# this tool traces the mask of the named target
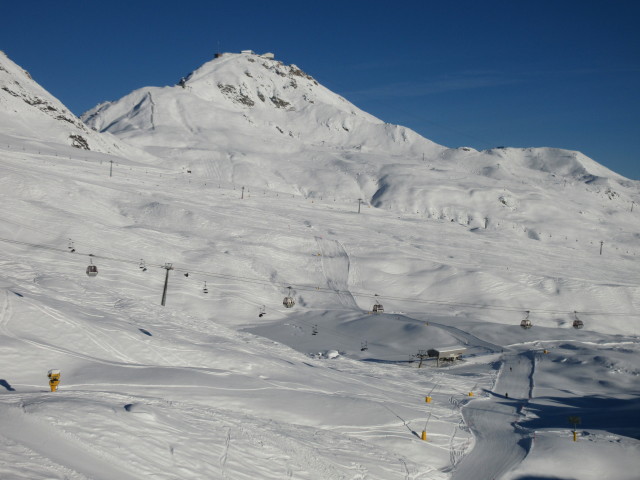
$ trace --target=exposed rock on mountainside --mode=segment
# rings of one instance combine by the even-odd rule
[[[32,137],[41,140],[89,150],[120,155],[136,155],[140,158],[148,158],[149,155],[122,143],[112,136],[96,134],[57,99],[38,84],[27,71],[18,66],[0,51],[0,121],[3,126],[3,134],[26,138]]]

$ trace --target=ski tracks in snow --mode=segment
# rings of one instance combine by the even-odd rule
[[[450,471],[456,468],[459,463],[467,452],[471,443],[472,439],[467,437],[462,441],[456,443],[456,435],[458,430],[469,431],[469,430],[464,423],[464,420],[461,420],[460,423],[453,428],[449,441],[450,465],[452,466],[446,471]]]
[[[463,417],[475,435],[475,446],[469,454],[460,460],[452,453],[452,464],[454,468],[452,480],[467,480],[476,478],[497,479],[521,463],[527,455],[531,447],[530,437],[516,428],[522,408],[532,396],[532,378],[535,359],[526,354],[504,356],[502,368],[493,391],[488,398],[472,400],[462,409]]]
[[[0,404],[0,421],[2,428],[0,438],[4,439],[3,444],[8,443],[20,445],[39,456],[44,457],[50,469],[60,472],[60,476],[48,478],[88,478],[94,480],[108,480],[116,478],[123,480],[133,480],[140,477],[130,474],[126,465],[121,465],[118,460],[102,451],[93,450],[87,443],[69,434],[56,429],[52,426],[35,418],[16,407]],[[75,473],[70,476],[69,471]]]
[[[229,449],[231,438],[231,430],[228,426],[226,429],[226,435],[224,445],[224,450],[219,460],[221,471],[221,475],[223,479],[226,479],[227,477],[225,470],[226,465],[228,457]]]
[[[57,322],[63,323],[80,330],[87,339],[98,348],[115,357],[116,360],[111,360],[101,359],[95,356],[81,353],[76,351],[72,351],[64,347],[41,341],[17,336],[8,330],[7,325],[10,315],[3,315],[6,319],[1,320],[1,329],[2,333],[12,338],[17,339],[37,347],[76,357],[107,364],[118,364],[118,359],[125,364],[137,363],[130,356],[123,353],[113,344],[107,344],[105,340],[108,336],[101,337],[90,331],[90,329],[79,322],[73,320],[54,309],[54,308],[31,301],[27,301],[26,303]],[[6,298],[4,310],[10,311],[10,300]]]
[[[321,259],[322,269],[328,288],[338,292],[337,295],[340,302],[343,306],[353,309],[358,309],[357,303],[351,294],[346,292],[350,291],[348,283],[350,268],[350,260],[348,255],[342,244],[335,240],[328,240],[316,235],[315,240],[318,246]]]
[[[9,321],[12,316],[12,313],[9,296],[10,292],[7,290],[5,290],[2,304],[0,307],[0,333],[5,335],[10,336],[8,330],[7,325]]]

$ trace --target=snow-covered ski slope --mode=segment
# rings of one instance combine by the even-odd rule
[[[304,77],[314,101],[307,113],[279,89],[291,67],[277,66],[286,76],[274,72],[273,90],[261,94],[283,115],[272,120],[282,129],[290,119],[271,97],[296,105],[291,125],[299,125],[299,135],[267,134],[269,111],[255,112],[261,102],[234,104],[210,75],[216,61],[198,70],[180,86],[162,89],[168,97],[187,95],[190,82],[209,82],[224,98],[201,108],[213,116],[227,100],[229,130],[213,142],[216,123],[186,133],[169,124],[161,135],[162,94],[153,94],[154,129],[143,123],[113,131],[122,136],[117,156],[106,149],[70,147],[67,122],[43,120],[37,130],[14,122],[16,112],[35,108],[27,102],[7,104],[12,96],[0,84],[0,245],[0,350],[3,360],[0,375],[0,479],[216,478],[383,479],[494,478],[635,478],[639,466],[638,255],[638,186],[575,152],[545,149],[448,150],[423,139],[403,141],[371,131],[403,131],[355,110],[362,139],[322,132],[308,142],[310,114],[334,118],[332,95]],[[464,344],[466,361],[438,368],[429,360],[419,370],[410,360],[419,350]],[[264,58],[226,55],[219,64],[255,65]],[[59,392],[49,392],[47,370],[62,370]],[[219,81],[253,99],[254,91],[226,77]],[[581,416],[577,443],[573,441],[568,416]],[[125,153],[125,140],[148,150],[146,154]],[[281,305],[290,285],[296,304],[291,310]],[[377,293],[386,313],[369,314]],[[571,328],[575,310],[586,325],[580,331]],[[259,76],[254,70],[239,71],[245,83]],[[159,305],[169,264],[166,306]],[[518,327],[527,309],[534,328]],[[90,262],[98,266],[97,278],[84,274]],[[133,125],[136,116],[122,109],[119,115]],[[186,103],[175,110],[188,117],[194,115]],[[246,128],[233,124],[236,117],[249,118]],[[0,73],[13,71],[7,59]]]

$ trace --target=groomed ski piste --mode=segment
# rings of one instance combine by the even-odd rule
[[[537,174],[518,166],[519,150],[478,154],[478,161],[500,154],[502,170],[512,160],[513,172],[498,179],[469,173],[469,150],[449,151],[425,167],[421,155],[384,166],[379,185],[388,182],[376,197],[342,192],[333,179],[316,178],[313,194],[299,186],[271,188],[260,181],[261,172],[246,165],[237,177],[215,169],[215,161],[171,164],[120,146],[109,152],[72,148],[56,138],[58,125],[43,124],[40,134],[0,133],[0,356],[0,479],[284,478],[307,479],[635,479],[640,468],[639,360],[638,217],[629,202],[638,200],[638,184],[615,177],[605,186],[548,174],[563,161],[565,152],[537,152],[547,163]],[[350,173],[381,155],[316,146],[312,153],[294,152],[304,164],[337,155],[336,166]],[[461,360],[439,366],[429,358],[418,369],[417,352],[457,345],[467,348]],[[52,368],[61,370],[61,385],[52,393],[46,374]],[[281,304],[290,291],[296,303],[292,309]],[[376,300],[385,305],[383,314],[370,313]],[[533,328],[519,327],[528,309]],[[582,329],[571,328],[575,315],[585,322]],[[98,276],[86,276],[87,265],[98,267]],[[487,192],[496,197],[483,206]],[[160,305],[166,280],[165,306]],[[477,194],[467,191],[477,181]],[[568,419],[579,416],[577,428]]]

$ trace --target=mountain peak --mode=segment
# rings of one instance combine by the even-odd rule
[[[310,75],[304,72],[296,64],[287,65],[280,61],[275,59],[274,54],[270,53],[259,55],[248,50],[241,54],[227,53],[222,53],[216,54],[214,59],[206,63],[179,81],[177,85],[185,87],[192,80],[215,71],[221,64],[229,62],[239,64],[241,69],[244,65],[245,74],[251,75],[250,71],[253,70],[253,66],[262,67],[269,71],[273,72],[282,77],[286,77],[295,81],[295,77],[304,78],[318,85],[318,82]]]
[[[272,58],[253,54],[228,54],[220,54],[213,60],[205,64],[178,82],[178,86],[191,91],[207,100],[212,99],[210,88],[217,88],[226,100],[239,105],[249,107],[258,107],[263,104],[277,108],[287,108],[291,110],[302,107],[306,104],[313,104],[313,86],[319,86],[318,82],[295,65],[287,65]],[[299,87],[303,92],[300,104],[300,96],[295,94]]]
[[[230,137],[244,138],[238,144],[255,143],[256,139],[282,148],[284,141],[287,150],[299,149],[301,145],[320,145],[349,150],[386,152],[394,154],[415,155],[443,149],[406,128],[388,124],[363,111],[340,96],[324,87],[310,75],[294,64],[287,65],[271,56],[245,52],[240,54],[224,53],[205,63],[171,87],[146,87],[135,91],[119,100],[102,104],[85,113],[82,117],[85,122],[96,130],[114,133],[143,147],[163,145],[169,146],[169,137],[173,147],[186,147],[219,152],[221,144],[228,145]]]

